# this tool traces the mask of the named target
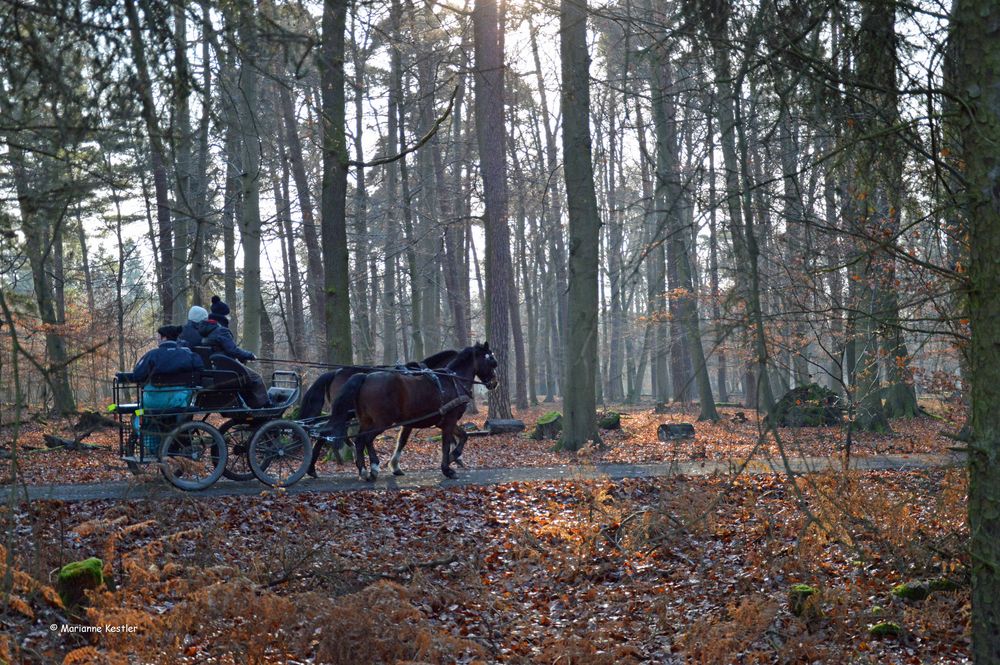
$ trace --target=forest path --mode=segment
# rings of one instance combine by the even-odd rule
[[[682,475],[701,476],[718,473],[727,474],[739,468],[743,460],[708,460],[650,464],[611,464],[475,469],[459,470],[459,478],[452,480],[444,479],[438,470],[416,470],[395,478],[386,468],[375,483],[367,483],[356,478],[353,465],[336,476],[324,476],[317,479],[307,478],[285,490],[273,490],[256,481],[240,482],[221,480],[208,489],[197,492],[183,492],[172,487],[158,474],[150,474],[126,481],[68,485],[35,485],[0,488],[0,501],[9,502],[11,491],[16,491],[19,501],[53,500],[66,501],[198,498],[239,495],[255,495],[281,491],[285,493],[406,490],[529,482],[666,477]],[[852,458],[850,468],[860,470],[907,470],[965,465],[966,457],[961,453],[875,456]],[[801,457],[789,459],[790,467],[797,473],[809,473],[841,468],[842,460],[825,457]],[[752,460],[745,471],[754,474],[783,473],[780,458]]]

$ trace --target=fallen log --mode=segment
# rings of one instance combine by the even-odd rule
[[[522,420],[512,419],[488,419],[485,423],[485,429],[491,434],[496,434],[517,433],[525,430],[525,425]]]

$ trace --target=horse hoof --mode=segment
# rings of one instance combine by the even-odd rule
[[[377,475],[375,474],[370,474],[365,480],[370,483],[374,483],[377,479]]]
[[[446,468],[442,470],[443,475],[450,479],[456,479],[458,474],[450,468]]]
[[[456,465],[460,468],[466,468],[466,466],[462,460],[461,458],[456,458],[452,460],[455,465]]]
[[[405,474],[401,469],[397,469],[392,472],[394,476],[404,476]]]
[[[307,471],[307,475],[313,478],[318,478],[318,474],[317,473],[314,469],[311,469]]]

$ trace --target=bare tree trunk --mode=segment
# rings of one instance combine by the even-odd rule
[[[172,321],[185,321],[189,296],[188,269],[188,254],[194,218],[193,163],[192,135],[190,113],[191,76],[188,65],[187,46],[187,25],[186,8],[179,3],[173,6],[174,22],[173,38],[174,53],[173,118],[176,131],[172,138],[175,173],[175,207],[173,257],[173,285],[172,290],[174,297]]]
[[[323,165],[322,208],[322,246],[325,269],[326,327],[326,361],[332,363],[351,364],[353,355],[349,292],[349,261],[346,232],[346,206],[348,157],[345,133],[345,75],[344,71],[347,0],[325,0],[322,23],[323,41],[320,68],[322,92]]]
[[[564,167],[570,224],[570,257],[568,329],[565,361],[567,368],[567,384],[564,388],[565,423],[561,446],[575,451],[588,440],[599,440],[596,425],[595,381],[596,377],[598,284],[598,242],[600,223],[596,200],[591,152],[589,70],[590,59],[587,49],[587,4],[585,0],[562,0],[560,8],[560,24],[562,67],[562,96]]]
[[[724,346],[726,332],[723,327],[720,298],[717,223],[717,209],[718,205],[716,184],[714,135],[712,124],[714,98],[713,97],[706,111],[709,169],[708,173],[709,185],[709,198],[710,266],[710,290],[712,301],[712,312],[714,331],[713,340],[717,362],[716,390],[720,402],[729,402],[727,380],[727,360]]]
[[[555,328],[561,347],[566,341],[568,314],[568,294],[566,252],[562,229],[561,197],[554,175],[558,169],[558,151],[555,130],[550,123],[550,114],[537,41],[537,36],[529,14],[528,18],[538,91],[542,112],[542,123],[545,135],[545,165],[546,181],[552,183],[548,198],[550,209],[547,218],[548,243],[554,269],[555,296],[557,300]],[[566,382],[566,368],[560,363],[556,363],[559,377],[559,387],[561,392]]]
[[[293,103],[290,91],[283,86],[278,86],[289,156],[297,194],[302,222],[303,239],[305,243],[308,274],[306,293],[309,303],[312,338],[317,358],[325,356],[317,350],[324,345],[319,342],[326,338],[325,301],[323,291],[325,276],[323,263],[312,201],[305,166],[302,147],[297,128]]]
[[[369,239],[367,229],[368,194],[366,188],[365,169],[362,165],[356,168],[356,183],[354,197],[355,264],[357,268],[355,272],[356,314],[359,337],[357,341],[358,353],[361,363],[374,364],[374,337],[368,305],[368,284],[367,275]],[[351,33],[355,74],[355,80],[353,85],[355,113],[354,147],[356,162],[364,163],[364,155],[362,143],[364,118],[363,99],[362,94],[365,88],[365,56],[358,45],[355,30],[356,9],[352,11]]]
[[[242,146],[242,172],[240,177],[241,187],[242,214],[239,218],[241,241],[243,252],[243,299],[244,311],[242,335],[242,346],[249,351],[257,354],[260,350],[261,337],[262,301],[260,275],[261,241],[261,222],[259,204],[259,197],[261,174],[261,140],[256,119],[258,96],[258,77],[257,66],[249,54],[254,53],[257,42],[256,15],[253,0],[245,0],[239,11],[239,33],[241,42],[240,95],[240,131]]]
[[[90,266],[90,262],[88,254],[87,235],[80,216],[80,207],[78,202],[77,207],[77,217],[76,224],[81,253],[81,264],[84,274],[85,289],[86,293],[88,310],[93,321],[98,315],[95,297],[93,280]]]
[[[486,328],[491,348],[499,361],[498,374],[500,386],[489,393],[489,409],[491,418],[511,418],[509,373],[510,305],[513,284],[509,246],[510,238],[507,216],[506,152],[504,106],[504,69],[502,45],[502,33],[504,26],[500,24],[495,0],[477,0],[473,14],[475,53],[475,105],[477,138],[479,147],[485,204],[484,222],[486,235]]]
[[[287,259],[287,271],[286,289],[289,307],[288,315],[290,319],[289,341],[293,357],[297,359],[305,359],[305,326],[303,312],[303,295],[302,282],[296,253],[294,232],[290,212],[289,193],[290,195],[288,161],[285,157],[285,147],[279,135],[278,140],[278,153],[281,164],[281,178],[275,177],[273,185],[283,254]]]
[[[173,239],[168,192],[166,165],[166,152],[153,98],[152,84],[147,63],[140,24],[134,0],[124,0],[129,27],[131,49],[135,65],[141,105],[141,112],[150,144],[150,160],[156,201],[159,248],[158,267],[158,279],[161,308],[165,319],[172,320],[174,295],[173,288]]]
[[[617,102],[618,96],[613,89],[610,93],[608,116],[610,126],[608,132],[608,149],[609,153],[608,166],[608,201],[607,260],[610,295],[610,328],[606,398],[612,402],[621,402],[624,398],[622,377],[624,372],[625,354],[625,326],[623,304],[624,295],[622,257],[624,238],[623,220],[618,205],[615,165],[620,163],[620,150],[615,121],[618,114]]]
[[[198,132],[198,162],[193,174],[198,179],[194,188],[195,231],[191,251],[190,284],[192,291],[191,304],[204,304],[208,299],[205,293],[205,259],[209,222],[209,204],[210,168],[209,139],[210,121],[213,114],[212,79],[212,67],[205,65],[202,86],[202,112]],[[202,20],[202,62],[210,62],[210,43],[214,37],[208,0],[201,0]]]
[[[45,381],[52,390],[54,415],[66,415],[76,411],[75,399],[69,381],[68,367],[69,355],[60,324],[55,298],[54,289],[49,276],[50,257],[56,249],[57,240],[61,235],[66,209],[56,210],[60,206],[50,205],[47,200],[51,193],[34,189],[27,173],[23,149],[12,145],[8,147],[21,219],[21,229],[25,237],[24,248],[30,264],[35,298],[45,335],[48,366],[43,369]]]
[[[446,225],[443,233],[444,239],[444,273],[448,299],[451,309],[454,331],[454,342],[457,348],[464,348],[470,345],[470,326],[466,298],[468,291],[468,281],[467,276],[463,278],[463,247],[464,229],[467,224],[462,207],[462,166],[468,163],[466,143],[462,137],[463,121],[463,108],[466,87],[464,74],[459,74],[451,124],[452,144],[458,146],[459,158],[453,167],[452,180],[452,188],[453,196],[449,210],[451,217],[445,219]],[[443,168],[440,164],[440,154],[435,152],[437,163],[434,170],[443,175]],[[462,48],[463,58],[467,60],[468,48]],[[467,30],[463,34],[463,45],[467,46]],[[438,189],[444,190],[443,176]],[[468,69],[466,64],[462,70]]]

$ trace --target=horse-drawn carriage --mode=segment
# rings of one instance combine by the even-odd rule
[[[147,463],[158,463],[165,478],[181,490],[199,490],[207,488],[223,476],[235,480],[257,479],[271,486],[288,486],[300,479],[308,468],[312,452],[311,438],[301,424],[283,417],[286,411],[299,400],[301,389],[300,375],[291,371],[274,371],[268,393],[270,404],[261,408],[250,408],[240,393],[241,377],[237,371],[220,368],[225,365],[217,360],[210,369],[181,374],[156,376],[145,385],[131,381],[127,374],[119,373],[114,380],[114,404],[111,408],[119,422],[119,453],[130,469],[138,473]]]
[[[392,461],[393,474],[402,475],[397,462],[411,430],[416,427],[439,427],[442,431],[442,471],[446,477],[455,477],[449,465],[459,457],[466,437],[456,428],[476,382],[494,388],[496,361],[487,345],[476,345],[448,355],[452,360],[439,370],[418,362],[419,368],[338,366],[349,378],[335,398],[330,417],[306,413],[305,402],[301,421],[284,418],[285,412],[299,401],[302,380],[294,371],[274,371],[268,391],[270,405],[251,409],[241,394],[243,376],[226,356],[204,353],[208,369],[177,375],[158,375],[144,385],[131,380],[129,374],[119,373],[114,380],[114,403],[110,409],[119,420],[120,456],[135,473],[148,463],[158,463],[163,476],[173,485],[184,490],[204,490],[223,476],[235,480],[257,479],[271,487],[288,487],[308,473],[315,476],[314,438],[319,444],[353,442],[360,476],[373,481],[380,470],[373,444],[375,437],[393,426],[403,427]],[[316,386],[318,395],[334,387],[332,383]],[[363,452],[368,453],[372,471],[364,469]],[[361,429],[348,438],[348,426],[353,423]],[[387,395],[397,393],[401,400],[388,400]],[[364,400],[366,386],[371,394]]]

